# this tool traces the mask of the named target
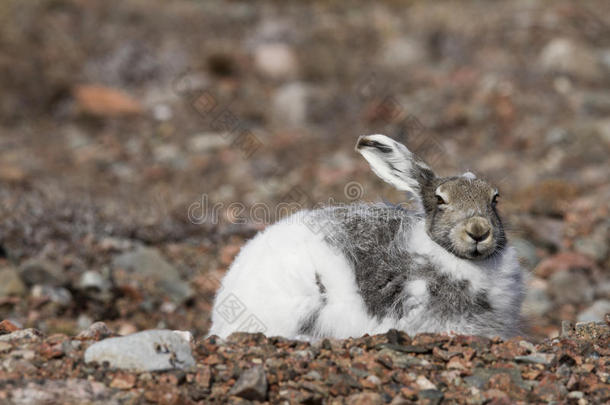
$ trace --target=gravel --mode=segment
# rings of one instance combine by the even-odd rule
[[[121,403],[126,400],[171,403],[235,403],[241,401],[276,403],[344,403],[348,404],[389,403],[398,404],[416,401],[427,403],[484,403],[499,398],[506,402],[539,402],[560,401],[567,396],[586,399],[590,403],[603,403],[610,399],[609,365],[610,355],[610,327],[603,323],[578,324],[576,331],[565,337],[545,340],[536,344],[520,338],[504,341],[479,337],[424,334],[412,336],[394,330],[385,334],[344,340],[325,340],[311,343],[244,333],[230,336],[225,342],[213,337],[189,341],[172,331],[150,330],[125,337],[82,340],[62,334],[46,336],[36,332],[37,339],[26,338],[32,331],[22,330],[11,333],[0,348],[0,373],[3,377],[0,397],[11,403],[37,403],[39,397],[52,402],[63,389],[67,403]],[[168,367],[167,354],[156,363],[165,367],[151,366],[158,354],[142,347],[155,343],[165,343],[170,351],[177,350],[178,360],[193,352],[187,368]],[[398,360],[407,354],[415,360],[407,368]],[[93,356],[98,361],[89,363]]]

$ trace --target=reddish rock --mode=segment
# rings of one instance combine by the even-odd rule
[[[98,85],[81,85],[74,88],[73,94],[81,111],[91,115],[103,117],[116,117],[134,115],[142,113],[143,109],[139,102],[126,93],[120,90]]]
[[[582,254],[574,252],[562,252],[544,259],[538,264],[534,270],[534,274],[540,277],[547,278],[556,272],[565,271],[572,269],[592,269],[596,266],[592,259]]]
[[[556,401],[564,397],[567,393],[567,389],[555,375],[547,375],[543,377],[538,386],[534,389],[533,394],[542,400],[547,402]]]
[[[95,322],[86,329],[80,332],[74,339],[81,340],[93,340],[98,341],[110,337],[115,336],[114,332],[109,329],[105,323],[101,322]]]
[[[0,324],[0,335],[8,334],[13,332],[20,329],[20,328],[8,320],[3,320]]]
[[[123,390],[129,389],[135,386],[136,380],[136,375],[127,373],[117,373],[114,377],[110,383],[110,388],[117,388]]]

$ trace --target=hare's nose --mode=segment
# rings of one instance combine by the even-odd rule
[[[468,236],[476,242],[480,242],[488,238],[491,231],[491,227],[488,220],[484,218],[478,217],[473,218],[469,219],[466,225],[465,230]]]

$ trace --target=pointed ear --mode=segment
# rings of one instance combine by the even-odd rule
[[[399,143],[384,135],[377,134],[373,135],[360,136],[356,145],[356,151],[360,153],[369,163],[375,174],[385,181],[391,184],[397,189],[411,192],[421,199],[422,188],[436,177],[434,173],[428,165],[410,151],[403,144]]]

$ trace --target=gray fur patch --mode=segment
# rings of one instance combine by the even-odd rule
[[[426,312],[442,322],[458,321],[465,318],[482,329],[491,332],[508,330],[508,326],[495,313],[484,290],[473,291],[468,281],[454,279],[450,276],[437,270],[426,257],[407,252],[409,228],[415,220],[422,220],[416,214],[401,208],[387,205],[360,205],[332,207],[315,212],[319,220],[326,222],[327,239],[348,258],[354,269],[356,281],[369,315],[380,320],[385,317],[400,318],[407,315],[411,309],[406,304],[409,296],[405,288],[409,282],[416,280],[425,280],[429,297],[425,302]]]
[[[315,330],[315,326],[319,317],[321,311],[327,302],[327,292],[326,288],[322,282],[319,274],[315,272],[315,282],[318,288],[320,296],[321,301],[321,305],[305,317],[300,323],[298,330],[298,334],[305,335],[314,335]]]

